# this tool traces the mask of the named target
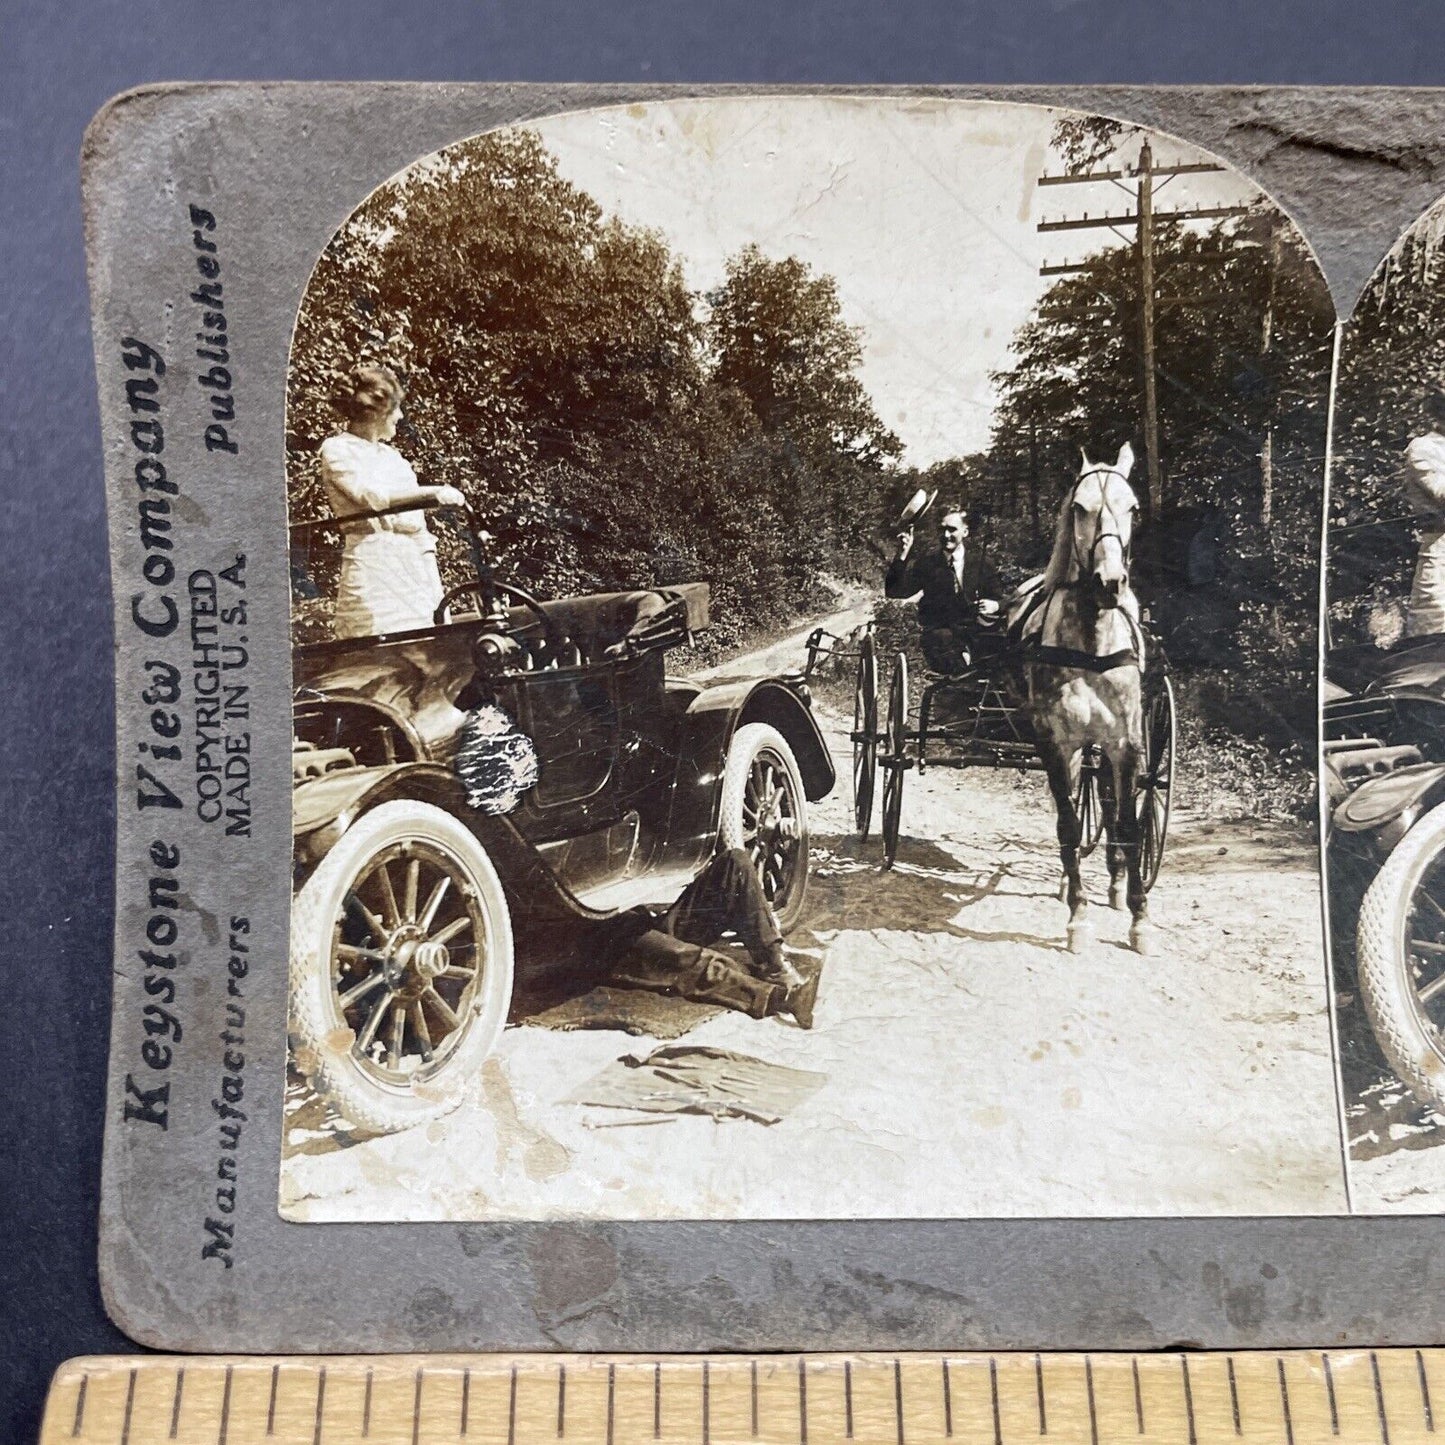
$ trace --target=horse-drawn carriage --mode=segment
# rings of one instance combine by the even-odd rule
[[[911,708],[909,655],[900,649],[894,657],[888,687],[886,711],[880,727],[877,645],[871,629],[860,640],[855,678],[852,768],[855,825],[861,839],[869,838],[879,782],[882,795],[880,824],[886,866],[892,866],[898,852],[905,778],[910,769],[923,774],[929,767],[1043,769],[1029,710],[1014,682],[1018,661],[1002,656],[952,675],[926,673],[916,712]],[[1154,646],[1144,673],[1145,758],[1135,786],[1141,826],[1141,870],[1148,889],[1158,878],[1168,826],[1176,724],[1173,692],[1162,650]],[[1081,853],[1091,853],[1103,834],[1107,809],[1112,806],[1112,775],[1096,744],[1085,750],[1073,801],[1082,831]]]
[[[927,673],[916,712],[911,708],[910,665],[905,650],[895,653],[888,688],[886,713],[880,726],[879,654],[873,623],[868,623],[852,648],[847,640],[819,629],[808,638],[809,661],[805,676],[816,670],[821,660],[854,661],[854,713],[851,734],[853,815],[859,839],[866,841],[872,834],[879,779],[882,785],[881,830],[886,868],[895,862],[900,837],[904,775],[914,768],[921,774],[931,767],[979,767],[1039,772],[1043,767],[1027,706],[1018,696],[1014,679],[1019,659],[1002,656],[953,675]],[[1146,757],[1136,787],[1141,826],[1142,869],[1146,888],[1152,888],[1160,871],[1170,815],[1176,720],[1173,690],[1162,648],[1153,641],[1144,675]],[[1083,756],[1073,802],[1081,824],[1081,855],[1087,856],[1103,837],[1106,807],[1113,805],[1111,773],[1098,746],[1091,746]]]
[[[1079,946],[1085,906],[1076,863],[1108,835],[1112,903],[1122,906],[1128,874],[1128,902],[1135,919],[1130,941],[1147,950],[1146,895],[1158,878],[1169,823],[1176,728],[1174,698],[1163,648],[1148,630],[1128,581],[1132,521],[1137,505],[1126,480],[1133,453],[1126,446],[1112,466],[1088,463],[1061,507],[1051,567],[1014,597],[1007,627],[993,614],[979,616],[980,656],[952,673],[927,672],[916,712],[911,704],[908,654],[900,649],[892,662],[885,715],[880,719],[878,646],[870,625],[853,649],[819,632],[810,639],[810,658],[829,650],[835,659],[856,657],[852,751],[854,818],[860,839],[871,834],[876,786],[881,779],[884,867],[897,858],[906,774],[934,767],[1011,768],[1047,772],[1058,812],[1064,898],[1070,903],[1070,946]]]

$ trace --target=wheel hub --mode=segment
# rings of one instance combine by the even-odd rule
[[[446,944],[429,940],[417,926],[402,926],[387,941],[383,975],[386,986],[403,999],[419,998],[450,965],[450,954]]]
[[[757,829],[758,836],[790,842],[797,837],[797,819],[784,813],[785,789],[777,788],[759,810]]]

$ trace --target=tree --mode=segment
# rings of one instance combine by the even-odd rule
[[[807,264],[792,256],[774,262],[752,244],[727,261],[725,282],[708,296],[707,340],[714,358],[712,381],[744,398],[771,450],[767,501],[793,539],[794,560],[802,567],[817,567],[829,551],[853,550],[860,527],[873,524],[883,470],[903,450],[897,437],[884,426],[856,373],[862,359],[860,332],[844,324],[834,278],[815,275]]]
[[[414,167],[370,197],[338,233],[318,264],[298,323],[289,388],[291,461],[304,477],[313,472],[315,447],[337,423],[326,402],[336,380],[360,360],[383,360],[408,374],[408,430],[402,440],[430,481],[451,482],[497,516],[540,499],[549,463],[577,463],[586,443],[610,435],[695,389],[699,382],[692,298],[660,238],[604,219],[594,201],[560,176],[554,161],[533,133],[503,131],[485,135]],[[302,481],[301,492],[318,508],[320,497]]]
[[[316,449],[341,422],[328,400],[354,364],[383,361],[405,375],[408,395],[397,445],[427,482],[459,486],[496,537],[506,575],[543,593],[565,594],[701,576],[713,581],[717,635],[734,641],[750,626],[788,621],[799,607],[819,604],[823,571],[848,565],[860,497],[870,510],[888,458],[898,451],[858,380],[859,339],[842,319],[835,284],[794,258],[769,262],[753,249],[734,258],[711,306],[693,291],[662,236],[604,216],[593,200],[561,175],[555,159],[533,132],[501,131],[474,138],[420,162],[374,193],[340,229],[315,268],[298,317],[288,387],[287,479],[293,522],[326,517]],[[321,612],[340,538],[332,533],[330,556],[312,557],[306,585]],[[462,550],[442,538],[443,571],[453,578]]]
[[[1399,485],[1402,454],[1410,439],[1426,430],[1421,405],[1426,395],[1445,383],[1445,247],[1445,209],[1436,208],[1410,230],[1366,288],[1346,328],[1342,344],[1332,474],[1328,589],[1333,620],[1341,626],[1336,641],[1361,640],[1375,610],[1398,610],[1408,594],[1415,553],[1415,526]]]
[[[1166,511],[1139,538],[1135,564],[1176,663],[1223,668],[1244,657],[1257,693],[1291,698],[1289,717],[1265,716],[1258,726],[1281,739],[1306,726],[1314,665],[1318,533],[1334,312],[1327,288],[1297,231],[1263,203],[1243,217],[1209,228],[1159,228],[1156,369]],[[1043,476],[1039,508],[1046,519],[1079,471],[1080,450],[1108,458],[1136,434],[1142,376],[1137,330],[1139,272],[1132,249],[1118,245],[1095,254],[1080,273],[1063,277],[1046,292],[1014,339],[1015,366],[994,376],[999,398],[989,456],[999,490],[1009,475]],[[1015,521],[1013,533],[1025,545],[1025,530]]]
[[[1062,154],[1068,172],[1080,172],[1087,170],[1113,155],[1125,139],[1140,132],[1140,127],[1099,115],[1079,113],[1066,115],[1055,124],[1051,138],[1051,146]]]

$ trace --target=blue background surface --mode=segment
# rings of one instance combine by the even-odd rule
[[[899,83],[1032,82],[1445,84],[1445,8],[1435,0],[1042,0],[835,0],[607,0],[523,0],[513,3],[250,0],[244,4],[3,1],[0,5],[0,420],[0,740],[0,1055],[10,1082],[0,1124],[0,1442],[33,1439],[49,1374],[67,1356],[133,1348],[105,1319],[95,1282],[95,1220],[109,1007],[112,803],[111,627],[100,460],[79,193],[78,154],[84,126],[110,94],[146,81],[190,79],[319,79]]]

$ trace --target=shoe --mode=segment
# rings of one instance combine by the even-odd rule
[[[780,960],[775,971],[767,980],[776,984],[786,991],[795,991],[806,984],[808,976],[793,965],[790,961]]]
[[[821,976],[820,970],[784,991],[778,1006],[778,1012],[792,1017],[802,1030],[812,1030],[815,1004]]]

